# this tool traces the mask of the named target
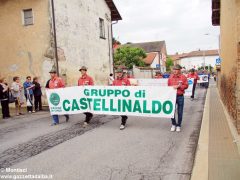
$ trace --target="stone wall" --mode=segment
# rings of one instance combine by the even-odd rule
[[[80,76],[79,68],[84,65],[88,67],[88,72],[93,78],[96,84],[107,84],[107,80],[110,72],[113,72],[112,47],[111,20],[110,10],[105,1],[106,0],[93,0],[89,1],[83,0],[73,0],[69,1],[65,0],[57,0],[55,4],[57,37],[59,56],[59,60],[60,74],[65,75],[68,85],[68,86],[72,86],[77,85],[77,81]],[[105,31],[105,38],[100,38],[99,18],[104,19]]]
[[[239,46],[240,38],[240,2],[233,0],[221,0],[221,18],[220,22],[221,30],[221,34],[220,53],[222,61],[221,66],[221,70],[218,76],[218,86],[220,91],[221,97],[231,117],[232,117],[233,123],[236,127],[240,134],[240,44]]]

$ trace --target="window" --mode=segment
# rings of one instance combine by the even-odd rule
[[[99,18],[100,32],[100,38],[106,39],[105,38],[105,30],[104,23],[104,19]]]
[[[25,26],[32,25],[33,25],[33,14],[32,9],[25,9],[27,10],[23,10],[23,23]]]

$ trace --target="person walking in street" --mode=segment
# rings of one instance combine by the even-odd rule
[[[157,79],[162,79],[163,77],[160,71],[157,71],[155,74],[154,78]]]
[[[21,108],[24,103],[23,92],[23,87],[20,82],[20,78],[17,76],[16,75],[13,79],[13,82],[11,86],[11,90],[12,94],[15,99],[15,104],[16,116],[23,115],[22,111],[21,113]]]
[[[23,84],[24,89],[24,93],[27,103],[27,111],[30,113],[36,112],[33,109],[33,91],[34,85],[31,81],[31,76],[28,76],[27,75],[26,80]]]
[[[130,86],[130,81],[126,78],[124,76],[123,71],[122,69],[118,69],[116,70],[117,76],[117,77],[113,82],[113,86]],[[127,123],[128,116],[124,115],[122,115],[121,118],[121,123],[120,130],[124,130],[126,126],[126,121]]]
[[[177,108],[178,118],[178,122],[176,122],[176,117],[174,116],[175,117],[171,119],[172,121],[172,125],[171,129],[172,133],[174,131],[180,132],[181,131],[181,127],[183,115],[184,101],[184,97],[185,89],[189,88],[188,87],[188,81],[186,77],[182,74],[181,73],[182,66],[178,65],[179,64],[175,65],[173,69],[173,73],[168,80],[168,86],[172,86],[173,88],[177,90],[176,104]]]
[[[51,78],[49,81],[49,85],[48,83],[49,89],[53,89],[64,88],[65,86],[65,84],[63,80],[61,80],[63,79],[57,76],[57,72],[54,66],[50,72],[49,71]],[[59,123],[59,116],[57,115],[52,115],[53,121],[52,125],[51,123],[52,126],[60,124]],[[64,115],[66,118],[66,122],[70,121],[69,120],[69,115]]]
[[[42,96],[41,85],[40,85],[38,77],[34,77],[33,79],[33,83],[35,86],[33,90],[34,98],[34,103],[35,111],[41,111],[42,109],[42,102],[41,98]]]
[[[9,88],[7,84],[5,83],[4,82],[5,78],[0,78],[0,98],[2,109],[2,117],[3,119],[10,118],[9,107]]]
[[[94,84],[93,78],[88,75],[87,72],[87,67],[83,66],[78,70],[81,72],[81,76],[78,81],[78,86],[93,86]],[[89,125],[89,123],[91,120],[93,116],[93,114],[89,112],[84,112],[84,113],[86,116],[84,123],[84,127],[85,126]]]
[[[199,80],[200,79],[198,75],[195,71],[195,69],[191,69],[190,72],[187,77],[193,79],[194,79],[193,87],[192,92],[191,100],[193,100],[194,99],[195,91],[198,79]]]

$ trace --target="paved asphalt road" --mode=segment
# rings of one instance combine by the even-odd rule
[[[171,125],[169,119],[150,118],[138,117],[130,117],[128,122],[127,127],[124,131],[119,131],[120,119],[118,116],[109,116],[101,115],[95,116],[91,125],[86,128],[82,127],[84,115],[72,115],[69,123],[64,123],[64,117],[62,117],[60,126],[49,127],[51,119],[46,111],[22,117],[6,120],[0,120],[0,168],[2,168],[0,174],[10,174],[4,172],[4,168],[8,167],[15,168],[27,168],[27,173],[19,173],[20,175],[27,174],[40,174],[53,175],[53,179],[60,180],[132,180],[189,180],[191,176],[192,168],[200,129],[206,90],[197,88],[197,100],[185,99],[185,105],[182,132],[180,133],[169,131]],[[9,173],[13,175],[17,173]]]

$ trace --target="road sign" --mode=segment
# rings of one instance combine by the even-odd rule
[[[156,68],[160,69],[158,68],[160,68],[160,64],[156,64]]]
[[[221,64],[221,58],[220,57],[216,59],[216,64]]]

